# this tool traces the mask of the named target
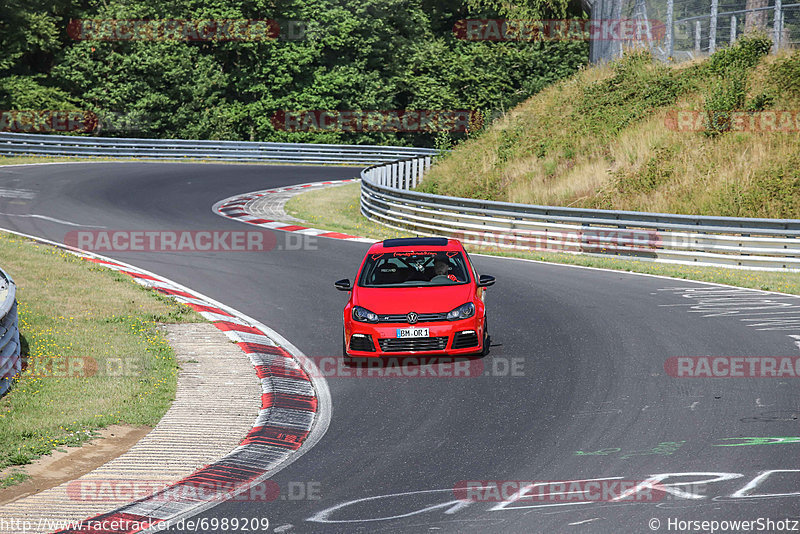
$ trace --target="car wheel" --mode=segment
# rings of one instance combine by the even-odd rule
[[[491,339],[489,334],[488,319],[486,317],[484,320],[484,331],[483,348],[480,355],[484,357],[488,355],[490,351]]]

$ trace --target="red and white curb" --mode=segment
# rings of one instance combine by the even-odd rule
[[[219,215],[264,228],[275,230],[279,230],[311,236],[369,243],[373,243],[377,240],[331,231],[318,229],[260,217],[251,214],[244,208],[247,204],[262,197],[294,190],[298,191],[360,181],[357,179],[340,180],[317,182],[251,192],[233,196],[215,203],[211,210]]]
[[[238,447],[215,463],[206,466],[161,491],[108,512],[85,520],[81,528],[61,530],[57,534],[85,533],[124,534],[163,529],[165,520],[171,522],[195,515],[219,503],[215,496],[192,490],[205,485],[228,488],[232,497],[269,478],[310,449],[324,435],[330,422],[331,404],[327,383],[312,361],[279,334],[257,321],[200,293],[153,273],[116,260],[40,238],[1,228],[5,232],[61,248],[94,263],[131,276],[135,282],[159,292],[191,307],[221,330],[248,355],[261,382],[262,394],[259,414],[251,430]],[[100,525],[117,527],[100,529]],[[138,525],[134,529],[125,525]]]

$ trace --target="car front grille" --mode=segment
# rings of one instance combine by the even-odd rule
[[[375,352],[374,342],[371,335],[365,335],[353,335],[350,340],[350,344],[349,349],[352,351],[358,351]]]
[[[478,346],[478,338],[477,333],[473,331],[467,332],[459,332],[455,334],[452,346],[453,349],[458,349]]]
[[[427,322],[447,321],[447,312],[442,313],[419,313],[417,321],[418,323]],[[408,324],[407,314],[384,314],[379,316],[378,322],[385,323],[401,323]]]
[[[380,347],[383,352],[401,352],[424,351],[430,351],[445,350],[448,339],[447,335],[441,337],[413,338],[404,338],[400,339],[392,338],[387,338],[379,339],[379,343]]]

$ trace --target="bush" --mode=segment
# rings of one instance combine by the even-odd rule
[[[759,61],[763,57],[769,53],[772,47],[772,40],[764,34],[758,33],[754,33],[742,37],[729,47],[720,49],[711,56],[707,64],[707,68],[712,74],[722,75],[728,72],[732,69],[749,69],[755,66]]]
[[[614,75],[609,78],[591,85],[584,90],[583,100],[578,106],[578,110],[597,133],[598,129],[604,129],[614,134],[632,123],[647,117],[656,109],[674,103],[677,97],[694,87],[693,68],[678,71],[660,63],[654,63],[650,53],[645,51],[626,54],[622,59],[613,64]]]
[[[800,98],[800,51],[795,51],[792,55],[778,59],[768,68],[768,78],[771,83],[779,87],[784,92],[796,98]]]
[[[732,46],[720,50],[711,56],[707,64],[706,70],[717,78],[705,96],[705,108],[707,115],[707,128],[704,134],[713,137],[731,129],[731,112],[744,109],[750,71],[771,50],[772,44],[771,40],[763,34],[751,34],[740,39]],[[770,102],[767,95],[756,96],[750,104],[754,109],[761,109]]]

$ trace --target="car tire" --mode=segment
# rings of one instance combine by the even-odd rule
[[[484,357],[488,355],[490,351],[491,340],[491,336],[489,335],[488,318],[484,317],[484,332],[483,347],[480,353],[481,356]]]

